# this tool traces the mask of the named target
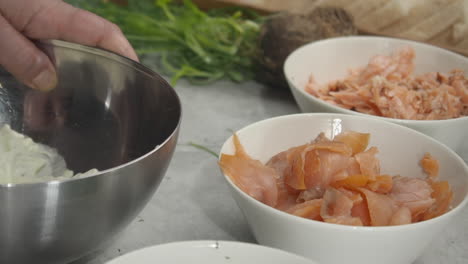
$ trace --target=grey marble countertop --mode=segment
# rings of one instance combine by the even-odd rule
[[[239,209],[230,195],[227,184],[220,173],[214,156],[190,146],[186,143],[193,142],[206,146],[217,152],[232,132],[254,122],[271,117],[300,112],[289,92],[274,90],[253,82],[238,84],[227,82],[220,82],[207,86],[194,87],[182,81],[177,84],[176,89],[181,99],[183,107],[183,117],[178,146],[166,175],[152,199],[137,217],[120,236],[104,249],[72,264],[100,264],[126,253],[152,245],[185,240],[233,240],[256,243]],[[436,264],[440,263],[461,264],[468,264],[468,207],[461,214],[430,246],[414,264]]]

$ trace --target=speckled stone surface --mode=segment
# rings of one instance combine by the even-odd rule
[[[234,131],[254,122],[271,117],[300,112],[289,92],[274,90],[253,82],[238,84],[227,82],[220,82],[207,86],[196,87],[182,81],[175,86],[183,105],[183,117],[178,146],[164,180],[149,203],[138,216],[118,238],[105,248],[72,264],[100,264],[134,250],[153,245],[177,241],[214,239],[219,240],[235,240],[249,242],[255,241],[239,209],[230,195],[227,184],[222,177],[214,156],[190,146],[186,143],[192,142],[200,144],[218,152],[222,144]],[[461,214],[430,246],[414,264],[437,264],[441,263],[460,264],[468,264],[468,207]]]

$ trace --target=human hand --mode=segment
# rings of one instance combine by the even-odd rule
[[[95,46],[115,52],[135,60],[139,60],[130,44],[116,25],[92,13],[76,8],[60,0],[0,0],[0,64],[22,82],[30,87],[44,91],[52,90],[57,85],[57,77],[56,72],[49,58],[36,47],[29,39],[58,39],[90,46]]]

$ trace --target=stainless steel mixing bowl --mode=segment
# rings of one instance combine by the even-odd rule
[[[79,258],[101,247],[129,224],[150,199],[164,175],[172,156],[176,144],[181,116],[181,106],[178,96],[171,86],[158,75],[140,64],[112,53],[97,49],[60,41],[44,41],[37,43],[52,59],[58,71],[59,83],[58,88],[49,93],[34,91],[21,84],[5,71],[0,69],[0,123],[10,124],[12,128],[30,136],[35,140],[56,148],[65,159],[69,168],[77,172],[83,172],[92,168],[102,170],[100,174],[86,178],[44,183],[9,185],[0,185],[0,263],[14,264],[19,263],[66,263]]]

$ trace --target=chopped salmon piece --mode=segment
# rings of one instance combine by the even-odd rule
[[[233,139],[235,150],[235,154],[233,155],[222,154],[220,159],[219,164],[224,173],[229,176],[236,185],[241,189],[254,198],[270,206],[275,206],[277,202],[278,192],[276,181],[278,177],[277,172],[273,169],[263,165],[260,161],[252,159],[244,150],[236,134],[234,134]]]
[[[395,53],[391,56],[379,55],[374,56],[369,62],[367,66],[359,73],[357,83],[364,84],[373,77],[378,75],[390,80],[401,80],[406,78],[412,74],[414,67],[413,60],[415,56],[415,53],[413,49],[409,47],[402,47]]]
[[[421,160],[421,165],[424,171],[429,177],[432,181],[433,180],[438,177],[439,171],[439,165],[438,161],[433,158],[429,153],[426,153],[422,159]]]
[[[461,102],[465,105],[468,104],[468,80],[465,76],[463,71],[458,69],[456,69],[451,72],[451,75],[447,83],[449,83],[454,88],[455,92],[456,95],[461,98]]]
[[[392,118],[416,120],[436,120],[456,118],[468,115],[468,79],[462,69],[455,69],[447,74],[436,72],[426,73],[413,77],[415,52],[410,46],[398,48],[391,56],[377,55],[371,58],[366,66],[358,69],[351,69],[349,75],[341,80],[335,80],[324,85],[318,84],[312,76],[305,88],[306,92],[324,101],[340,107],[368,114]]]

